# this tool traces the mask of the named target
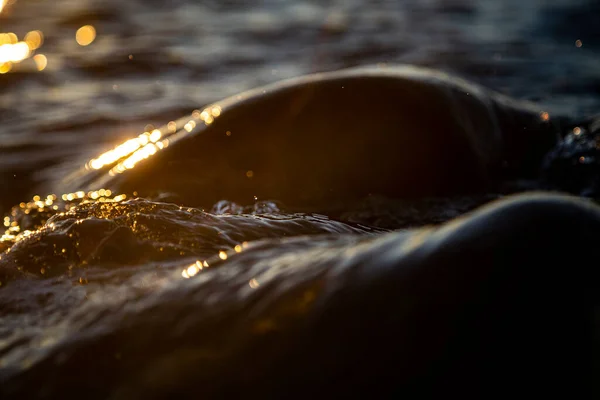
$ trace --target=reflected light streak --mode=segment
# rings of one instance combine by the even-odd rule
[[[127,141],[111,150],[104,153],[99,157],[90,161],[89,166],[94,169],[100,169],[106,166],[114,163],[120,159],[131,155],[138,151],[142,146],[146,146],[150,140],[151,133],[145,132],[136,138],[128,140]],[[157,137],[155,133],[153,137]]]
[[[216,117],[220,116],[221,110],[222,109],[218,106],[216,106],[212,108],[211,112],[212,116],[216,118]]]
[[[160,131],[161,130],[156,129],[152,131],[152,132],[149,136],[149,140],[153,143],[155,143],[160,139],[162,135]]]
[[[184,128],[187,132],[191,132],[195,127],[196,125],[195,121],[191,120],[189,122],[185,124]]]
[[[183,122],[170,121],[167,126],[160,129],[153,129],[153,127],[147,127],[151,132],[145,132],[136,138],[130,139],[110,150],[102,154],[97,158],[92,159],[86,164],[86,168],[90,168],[96,170],[118,163],[108,172],[111,177],[133,168],[141,161],[148,158],[169,145],[169,137],[172,135],[178,135],[177,126]],[[203,121],[206,126],[210,125],[215,119],[221,115],[223,109],[218,105],[213,105],[206,108],[202,111],[194,110],[192,114],[192,118],[187,121],[183,127],[184,132],[192,133],[199,123],[198,120]]]
[[[158,149],[156,145],[152,144],[148,144],[136,151],[121,164],[127,169],[131,169],[140,161],[147,158],[156,153]]]
[[[182,276],[187,279],[194,276],[200,271],[204,268],[203,263],[199,260],[198,259],[195,263],[186,268],[182,271]]]
[[[190,265],[182,270],[181,274],[183,278],[188,279],[194,276],[204,269],[210,267],[206,260],[202,261],[198,260],[195,263]],[[228,257],[226,251],[220,250],[218,255],[221,260],[227,260]],[[242,250],[242,246],[236,244],[235,249],[236,253],[240,253]],[[256,286],[258,286],[258,282],[256,280],[252,280],[256,282]]]

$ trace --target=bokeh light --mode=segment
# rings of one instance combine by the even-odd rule
[[[6,44],[0,45],[0,63],[14,62],[13,63],[19,62],[29,57],[30,53],[30,49],[25,42],[20,42],[13,44],[8,43]]]
[[[19,63],[33,55],[37,49],[41,47],[44,40],[44,36],[42,32],[38,30],[28,32],[25,36],[24,40],[20,41],[15,33],[11,32],[5,33],[0,33],[0,74],[4,74],[10,72],[13,68],[14,64]],[[35,56],[34,59],[37,71],[41,71],[45,69],[47,65],[47,59],[43,54],[39,57]]]
[[[36,30],[27,33],[24,38],[25,43],[28,45],[29,49],[33,51],[34,50],[38,49],[43,43],[43,34],[40,30]]]
[[[5,74],[9,72],[12,68],[12,63],[8,62],[6,63],[0,63],[0,74]]]
[[[42,71],[46,68],[47,64],[47,58],[45,55],[41,54],[38,54],[33,57],[36,67],[38,71]]]
[[[96,36],[96,32],[95,28],[91,25],[86,25],[79,28],[76,33],[76,40],[79,45],[83,46],[87,46],[91,44],[95,40]]]

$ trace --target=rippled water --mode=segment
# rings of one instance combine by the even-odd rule
[[[337,1],[317,2],[265,1],[257,5],[244,2],[168,2],[18,1],[6,7],[0,20],[0,32],[15,32],[21,39],[29,30],[42,30],[46,40],[37,53],[47,55],[48,65],[40,74],[31,59],[14,66],[13,71],[0,77],[0,108],[2,148],[0,184],[4,209],[36,194],[34,185],[57,173],[47,167],[68,160],[79,166],[99,151],[144,131],[147,124],[163,125],[205,104],[258,85],[301,74],[356,65],[403,62],[439,68],[459,74],[515,97],[542,101],[552,111],[582,116],[597,112],[598,60],[596,23],[597,7],[592,1],[482,1],[431,1],[387,2]],[[80,47],[75,40],[76,30],[87,23],[96,27],[97,38],[90,46]]]
[[[539,349],[565,336],[583,344],[577,333],[579,312],[595,302],[577,297],[594,293],[596,274],[585,269],[562,281],[535,268],[520,270],[515,266],[545,266],[556,260],[580,266],[593,265],[592,239],[597,234],[597,209],[587,203],[555,198],[498,203],[464,219],[452,219],[514,192],[549,187],[598,198],[598,123],[590,118],[600,106],[599,8],[593,0],[527,1],[262,1],[143,1],[9,0],[0,13],[0,33],[14,32],[19,41],[38,29],[44,40],[23,61],[0,68],[0,204],[6,230],[0,246],[0,393],[7,397],[58,398],[67,393],[86,393],[86,398],[241,397],[313,396],[315,390],[334,394],[370,393],[374,384],[389,394],[424,390],[425,395],[451,390],[481,396],[500,374],[487,360],[515,370],[509,387],[516,387],[525,366],[513,366],[503,354],[522,355],[548,380],[548,355]],[[139,146],[160,142],[154,129],[197,132],[184,116],[198,109],[195,121],[212,120],[225,110],[203,107],[228,96],[284,78],[360,65],[393,65],[399,62],[447,71],[515,98],[539,103],[541,121],[557,121],[562,138],[545,160],[541,179],[505,182],[487,193],[420,199],[372,195],[334,203],[323,216],[323,207],[295,209],[275,198],[233,199],[194,204],[183,193],[163,192],[140,198],[134,186],[77,186],[73,177],[112,164],[111,149],[134,138]],[[538,286],[552,287],[569,280],[569,309]],[[556,359],[582,362],[574,368],[586,389],[587,360],[570,359],[557,348]],[[550,303],[560,323],[574,328],[569,334],[549,324],[545,307]],[[194,182],[193,170],[186,176],[172,176],[172,182]],[[508,327],[523,327],[525,339],[512,337]],[[259,132],[265,119],[247,121]],[[542,383],[533,372],[528,388]],[[249,169],[243,179],[260,179]],[[542,339],[545,329],[556,332]]]

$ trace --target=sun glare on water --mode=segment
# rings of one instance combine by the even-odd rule
[[[13,65],[21,62],[32,56],[35,52],[43,43],[44,37],[42,32],[36,30],[27,33],[24,37],[24,40],[20,41],[15,33],[0,33],[0,73],[6,73],[12,70]],[[47,60],[45,56],[41,54],[38,54],[44,59],[43,68],[40,67],[40,57],[37,58],[36,62],[38,70],[43,70],[47,64]]]
[[[21,41],[16,34],[12,32],[0,32],[0,74],[5,74],[13,70],[14,66],[29,58],[33,58],[33,63],[38,71],[43,71],[46,67],[48,63],[48,58],[43,54],[36,54],[36,52],[42,45],[44,41],[44,37],[43,32],[36,30],[28,32]],[[16,2],[13,0],[0,0],[0,15],[5,8],[7,4]],[[26,65],[25,69],[30,68]]]
[[[178,131],[178,125],[174,120],[160,129],[153,129],[145,132],[118,145],[86,163],[86,169],[98,170],[107,167],[112,167],[108,173],[111,177],[133,168],[140,162],[149,158],[160,151],[169,146],[171,140],[185,134],[193,133],[195,129],[212,124],[221,114],[223,110],[218,104],[214,104],[201,111],[197,110],[193,111],[191,118],[184,118],[179,124],[184,128]]]

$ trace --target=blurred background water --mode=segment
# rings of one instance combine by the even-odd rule
[[[125,1],[109,0],[1,0],[0,31],[4,45],[0,55],[0,189],[3,209],[32,196],[36,185],[57,173],[51,166],[68,161],[80,166],[86,159],[144,131],[148,124],[160,126],[205,104],[252,87],[306,73],[377,63],[410,63],[450,71],[514,97],[542,102],[551,112],[580,117],[597,112],[600,99],[600,56],[598,52],[600,5],[593,0],[405,0],[330,0],[316,1],[266,0],[262,1],[172,0]]]

